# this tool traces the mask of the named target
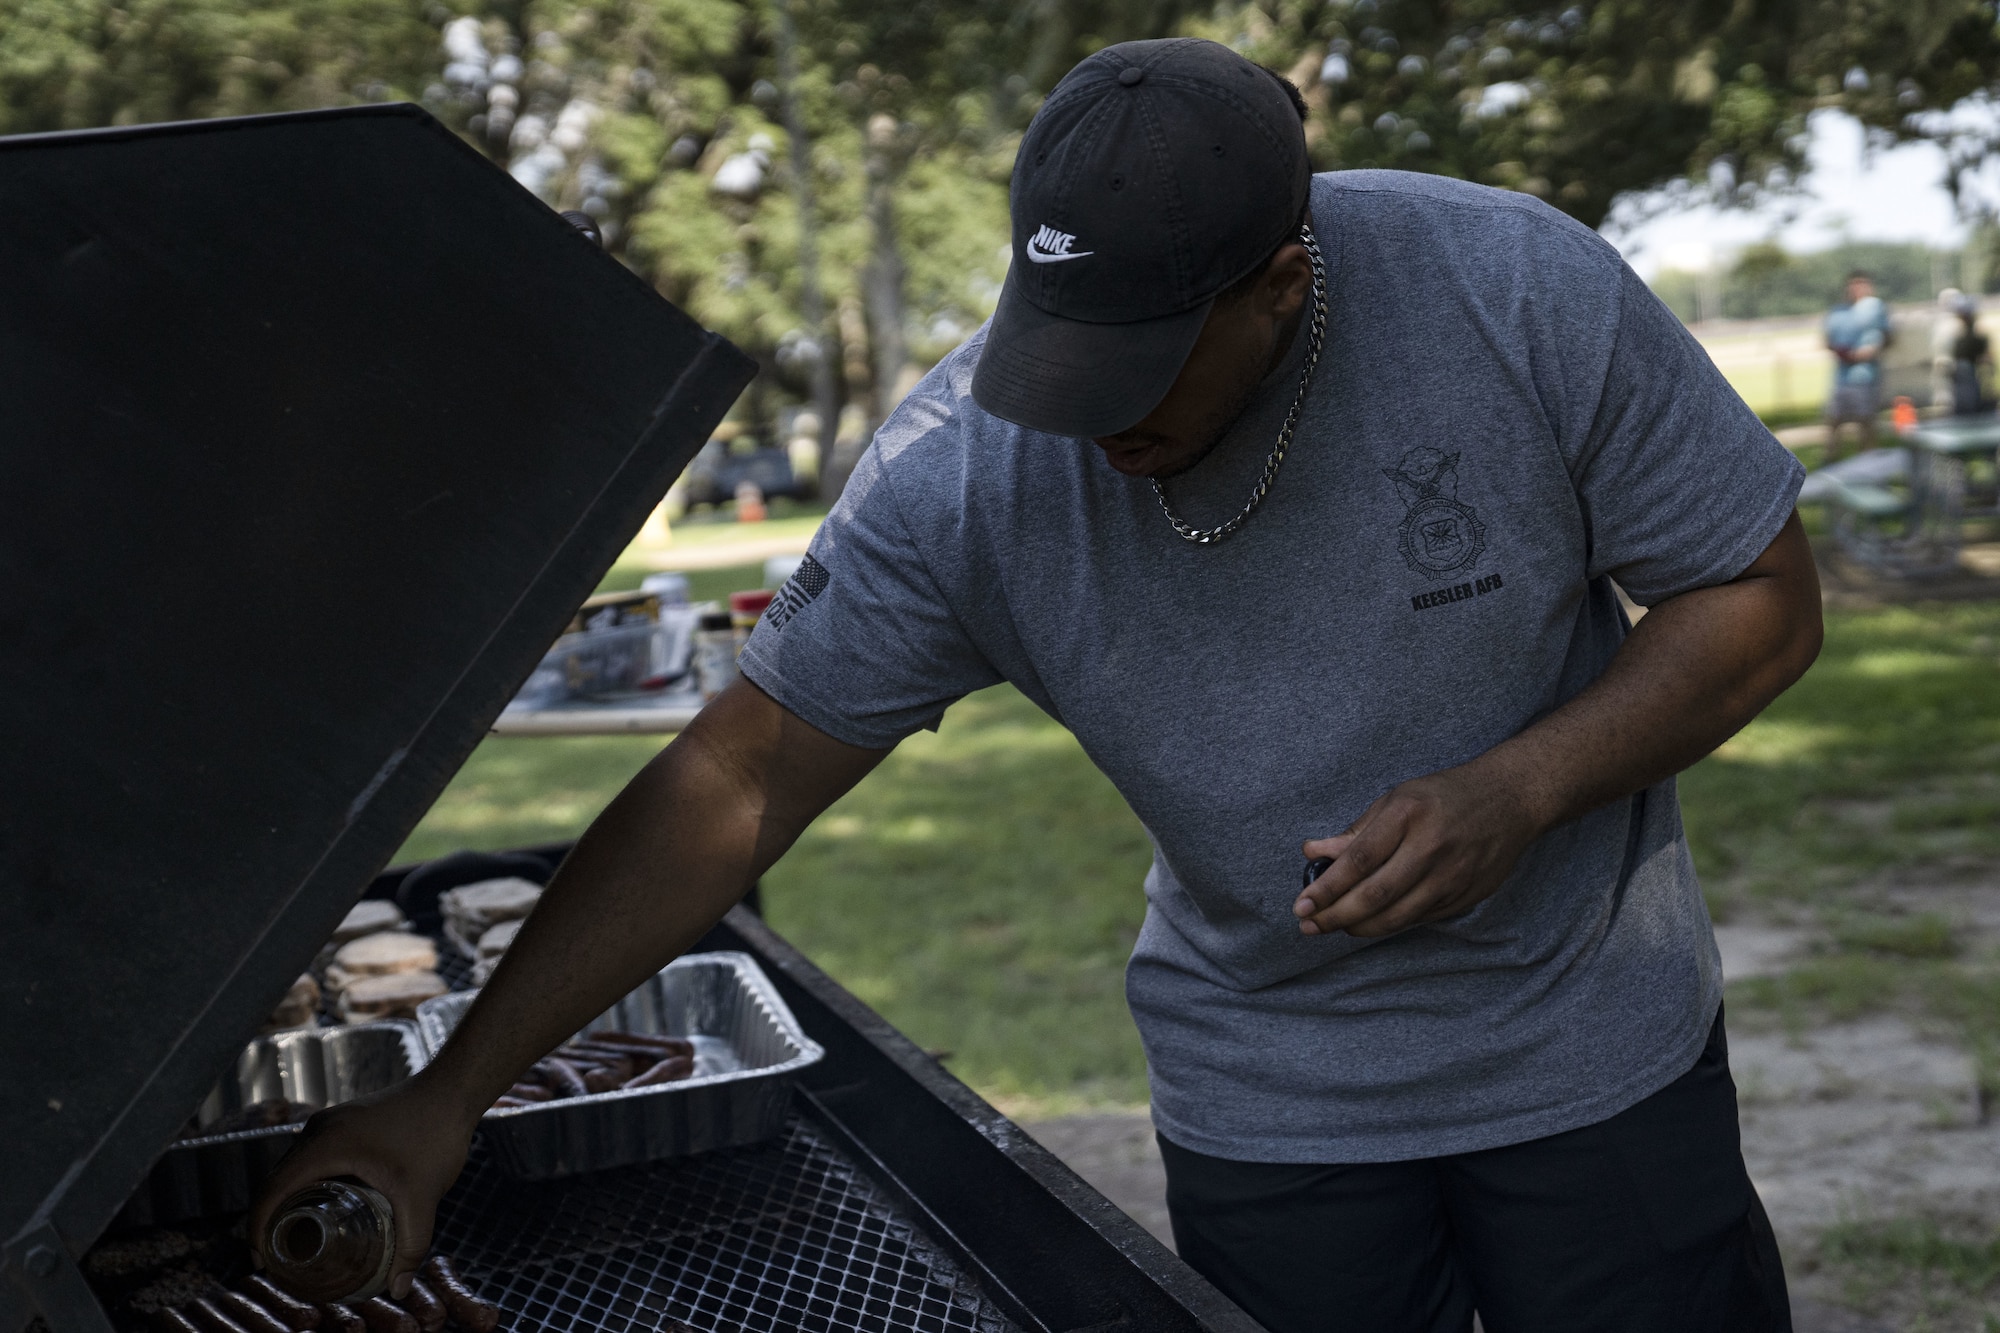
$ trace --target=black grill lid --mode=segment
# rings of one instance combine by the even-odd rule
[[[59,1300],[69,1263],[101,1230],[154,1157],[430,803],[754,371],[751,361],[683,315],[418,108],[402,105],[0,140],[0,942],[0,1235],[13,1281],[0,1285],[0,1330]]]

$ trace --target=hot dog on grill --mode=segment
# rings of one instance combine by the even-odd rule
[[[224,1290],[217,1293],[213,1299],[221,1309],[251,1333],[291,1333],[289,1326],[253,1298],[233,1290]]]
[[[344,1303],[326,1303],[319,1307],[324,1317],[324,1324],[331,1333],[367,1333],[367,1324],[356,1310]]]
[[[374,1296],[355,1303],[355,1307],[371,1333],[420,1333],[420,1326],[414,1316],[381,1296]]]
[[[190,1303],[184,1311],[197,1326],[211,1333],[248,1333],[245,1329],[210,1298],[202,1297]]]
[[[297,1333],[318,1328],[321,1322],[321,1312],[310,1304],[296,1299],[262,1274],[253,1274],[243,1282],[249,1295]]]
[[[400,1303],[417,1321],[423,1333],[438,1333],[447,1320],[447,1312],[441,1300],[426,1284],[422,1278],[413,1278],[409,1291]]]
[[[498,1307],[480,1298],[468,1288],[459,1277],[452,1262],[443,1254],[432,1254],[421,1267],[423,1275],[443,1301],[452,1321],[469,1333],[493,1333],[499,1322],[500,1312]]]

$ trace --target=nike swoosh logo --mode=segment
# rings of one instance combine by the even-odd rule
[[[1043,264],[1071,260],[1089,256],[1096,252],[1083,252],[1056,254],[1039,249],[1032,238],[1025,247],[1027,257],[1033,262]]]

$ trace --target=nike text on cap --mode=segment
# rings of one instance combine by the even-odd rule
[[[1272,75],[1219,43],[1168,38],[1111,45],[1081,63],[1062,80],[1029,126],[1017,156],[1010,195],[1014,257],[975,372],[971,393],[985,411],[1033,429],[1079,437],[1113,435],[1138,423],[1165,397],[1200,332],[1214,297],[1265,259],[1296,227],[1306,203],[1310,175],[1301,123],[1287,92]]]

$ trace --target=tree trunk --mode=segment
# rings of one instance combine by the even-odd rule
[[[869,352],[869,336],[860,296],[851,292],[841,297],[835,314],[841,345],[841,364],[845,400],[834,434],[834,443],[823,456],[821,495],[830,502],[838,498],[872,435],[869,406],[875,394]]]
[[[897,388],[908,352],[904,333],[904,268],[897,242],[893,194],[908,156],[900,149],[900,131],[892,116],[875,115],[867,127],[865,211],[870,229],[870,249],[861,274],[859,310],[843,305],[841,315],[843,340],[850,352],[846,367],[849,405],[861,404],[866,414],[865,428],[857,432],[842,432],[829,459],[824,486],[827,496],[836,498],[876,430],[895,405]],[[859,346],[865,334],[866,352]]]
[[[898,127],[891,117],[879,114],[871,119],[868,129],[866,206],[870,229],[870,254],[863,273],[864,300],[874,369],[874,391],[870,414],[871,434],[895,407],[907,352],[905,335],[904,266],[899,250],[894,205],[894,191],[906,158],[898,149]]]
[[[834,340],[827,329],[818,266],[818,220],[812,180],[809,143],[795,96],[796,66],[796,37],[788,0],[778,0],[778,54],[782,115],[789,143],[794,194],[799,216],[799,264],[802,320],[817,352],[810,368],[811,396],[819,424],[822,493],[829,499],[837,498],[846,473],[833,474],[832,461],[839,403],[833,362]]]

